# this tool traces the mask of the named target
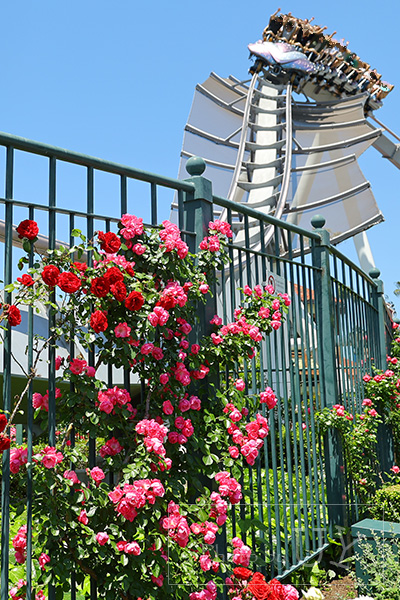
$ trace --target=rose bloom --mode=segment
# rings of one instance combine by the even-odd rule
[[[39,564],[41,568],[41,570],[45,570],[45,566],[50,562],[50,557],[48,554],[42,553],[41,554],[39,557]]]
[[[21,283],[23,285],[27,287],[31,286],[34,284],[34,280],[32,279],[31,275],[27,274],[23,274],[22,276],[17,278],[17,281]]]
[[[59,275],[58,280],[58,285],[63,292],[70,293],[75,293],[81,286],[81,280],[74,273],[70,272],[64,272]]]
[[[124,278],[123,274],[119,268],[115,266],[110,266],[106,271],[103,276],[110,284],[111,285],[115,284],[118,282],[122,282]]]
[[[7,425],[7,418],[4,414],[0,414],[0,432],[3,432],[5,429]]]
[[[83,524],[86,525],[88,524],[88,519],[86,511],[84,510],[85,509],[81,510],[80,514],[78,517],[78,521]]]
[[[96,534],[96,539],[99,544],[99,545],[103,546],[109,541],[109,537],[107,533],[105,532],[100,532]]]
[[[128,310],[136,311],[140,310],[144,303],[144,298],[140,291],[132,291],[128,296],[125,301],[125,305]]]
[[[99,239],[101,249],[107,253],[112,254],[117,253],[121,245],[121,241],[115,233],[111,232],[105,233],[99,230],[98,235],[98,241]]]
[[[98,467],[95,467],[91,469],[90,474],[94,481],[98,484],[105,478],[105,475],[102,469]]]
[[[116,337],[120,338],[124,338],[129,337],[130,333],[131,333],[131,329],[127,324],[126,322],[122,322],[124,323],[120,323],[115,327],[114,332]]]
[[[15,326],[20,324],[21,322],[21,315],[20,311],[17,306],[13,305],[10,305],[7,310],[7,318],[10,325],[11,326]]]
[[[169,415],[173,414],[174,408],[172,404],[169,400],[165,401],[164,400],[162,407],[164,414]]]
[[[108,328],[108,323],[105,311],[102,311],[98,310],[93,313],[92,314],[90,320],[90,325],[96,333],[99,333],[104,331]]]
[[[11,445],[11,439],[4,435],[5,434],[0,434],[0,452],[2,452],[9,449]]]
[[[32,220],[26,219],[21,222],[16,229],[19,238],[22,239],[34,240],[37,236],[39,232],[38,226],[36,222]]]
[[[245,381],[244,383],[243,379],[237,379],[235,383],[235,386],[238,391],[243,391],[245,388]]]
[[[92,294],[99,298],[103,298],[109,293],[110,289],[110,284],[108,280],[104,277],[97,277],[92,280],[91,285],[91,290],[90,290]]]
[[[117,282],[111,285],[111,292],[116,300],[120,302],[124,301],[127,295],[127,292],[126,287],[123,281],[117,281]]]
[[[46,266],[45,266],[41,274],[42,279],[46,285],[50,287],[54,287],[57,285],[60,272],[58,268],[54,265],[48,265]]]

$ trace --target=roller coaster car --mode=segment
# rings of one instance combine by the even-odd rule
[[[282,42],[273,43],[261,41],[247,45],[250,53],[269,66],[273,74],[278,75],[282,70],[289,71],[296,71],[303,74],[312,74],[317,73],[319,69],[317,65],[308,60],[306,56],[301,52],[294,50],[292,45]]]

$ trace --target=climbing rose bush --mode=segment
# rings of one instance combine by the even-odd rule
[[[208,331],[198,338],[198,320],[215,311],[215,271],[223,269],[228,261],[226,247],[232,233],[228,224],[217,220],[209,224],[209,230],[194,257],[176,225],[164,220],[160,228],[145,228],[141,218],[126,214],[121,217],[117,232],[98,232],[88,241],[78,229],[71,232],[81,243],[71,248],[61,247],[43,254],[8,290],[14,292],[13,304],[3,306],[2,320],[11,327],[21,323],[20,305],[45,304],[57,320],[50,340],[41,344],[37,355],[49,346],[70,343],[75,354],[55,360],[56,388],[43,394],[35,390],[34,368],[29,377],[34,389],[32,400],[38,434],[34,440],[31,465],[34,480],[33,531],[34,586],[37,600],[42,600],[48,582],[61,592],[69,590],[71,572],[75,572],[77,585],[85,585],[89,577],[101,598],[184,598],[212,600],[232,565],[249,567],[252,551],[239,537],[232,539],[233,549],[229,556],[218,556],[213,545],[225,525],[230,508],[244,498],[239,480],[243,464],[255,464],[269,431],[268,413],[279,402],[269,385],[259,394],[249,395],[243,369],[245,359],[254,357],[264,336],[281,327],[290,302],[288,296],[258,285],[242,289],[242,301],[231,322],[224,323],[219,315],[209,318]],[[11,446],[10,464],[17,514],[25,513],[25,481],[29,463],[27,444]],[[27,528],[23,524],[13,539],[14,559],[20,566],[26,562]],[[34,222],[22,222],[17,229],[27,252],[33,253],[38,230]],[[3,451],[11,441],[4,432],[12,425],[12,416],[0,415],[0,441]],[[57,431],[50,444],[45,433],[52,410],[56,412]],[[11,590],[13,599],[26,598],[26,582],[20,578]],[[225,369],[232,374],[225,385],[216,385],[217,375]],[[258,600],[255,579],[247,587]],[[126,375],[141,384],[133,386],[126,384]],[[21,394],[14,408],[14,414],[25,396]],[[104,365],[107,369],[104,381],[99,374]]]

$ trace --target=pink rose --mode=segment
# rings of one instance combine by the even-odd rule
[[[285,600],[298,600],[299,598],[299,594],[297,590],[293,586],[289,585],[285,585],[284,587],[285,591]]]
[[[82,509],[78,518],[78,521],[83,524],[86,525],[88,524],[88,517],[86,512],[83,508],[83,511]]]
[[[128,323],[124,322],[117,325],[114,330],[115,336],[119,338],[124,338],[129,337],[129,336],[131,332],[131,328],[126,324]]]
[[[105,475],[102,469],[98,467],[95,467],[91,469],[90,474],[94,481],[98,484],[105,478]]]
[[[50,556],[44,553],[41,553],[38,560],[39,560],[39,564],[41,568],[41,570],[45,570],[45,566],[50,562]]]
[[[73,484],[75,484],[79,483],[79,480],[75,471],[71,470],[66,470],[63,475],[65,479],[71,480]]]
[[[165,401],[164,401],[162,406],[164,414],[169,415],[170,415],[174,412],[174,408],[172,404],[169,400]]]
[[[230,456],[235,459],[238,458],[239,454],[239,449],[235,446],[230,446],[228,449]]]
[[[109,537],[107,533],[103,532],[100,532],[96,534],[96,539],[98,543],[102,546],[103,546],[109,541]]]
[[[185,399],[182,399],[179,401],[178,408],[181,412],[185,412],[189,410],[191,407],[191,403],[189,400]]]
[[[130,542],[129,542],[125,544],[124,552],[127,554],[132,554],[136,556],[140,555],[141,553],[141,549],[138,543],[134,541]]]
[[[235,383],[235,386],[238,391],[243,391],[245,388],[245,383],[243,379],[237,379]]]
[[[200,399],[196,396],[191,396],[190,399],[190,408],[193,410],[199,411],[201,408],[201,403]]]

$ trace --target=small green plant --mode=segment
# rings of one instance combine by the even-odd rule
[[[381,520],[395,522],[400,522],[400,484],[383,487],[378,490],[375,496],[375,501],[371,513],[374,518]]]
[[[376,600],[400,600],[400,574],[398,556],[398,546],[391,540],[383,537],[377,533],[373,533],[373,539],[372,543],[366,540],[365,535],[359,545],[361,554],[356,554],[362,570],[366,576],[367,582],[358,578],[358,584],[360,588],[360,592],[370,594]]]

